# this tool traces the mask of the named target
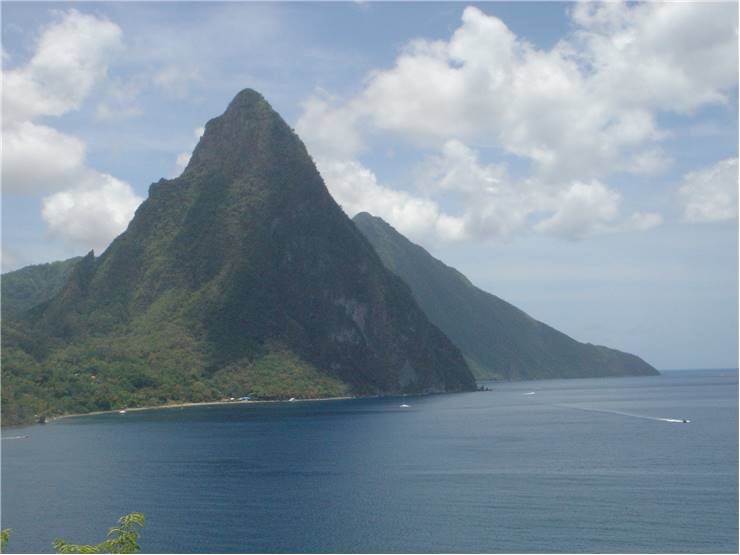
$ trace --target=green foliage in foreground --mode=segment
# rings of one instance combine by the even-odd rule
[[[11,529],[7,528],[9,529],[3,529],[0,533],[0,552],[4,552],[7,544],[9,540]]]
[[[142,513],[134,512],[119,518],[118,525],[110,528],[106,540],[98,544],[90,545],[71,544],[61,539],[56,539],[52,545],[57,552],[67,554],[92,553],[131,554],[140,552],[140,547],[138,543],[139,535],[139,529],[145,525],[145,518]],[[11,529],[3,529],[0,533],[0,551],[4,552],[10,537]]]
[[[137,553],[141,550],[138,543],[139,533],[139,528],[143,527],[145,523],[145,518],[142,513],[134,512],[120,518],[117,526],[110,528],[107,539],[99,544],[93,545],[82,545],[72,544],[60,539],[54,541],[53,546],[58,553],[101,553],[124,554]]]

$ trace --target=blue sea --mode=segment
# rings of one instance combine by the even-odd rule
[[[388,552],[592,552],[738,552],[738,371],[670,371],[654,377],[488,383],[493,391],[420,397],[208,406],[67,418],[46,425],[2,430],[2,527],[12,528],[10,552],[48,552],[55,537],[78,543],[99,542],[120,515],[138,510],[147,516],[140,543],[144,552]]]

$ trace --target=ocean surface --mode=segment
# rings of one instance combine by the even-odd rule
[[[2,430],[2,527],[13,528],[9,552],[48,552],[57,536],[76,543],[99,542],[120,515],[138,510],[147,516],[140,543],[144,552],[591,552],[738,552],[738,374],[737,370],[664,372],[660,377],[536,381],[489,385],[493,391],[440,396],[196,407],[67,418],[46,425]]]

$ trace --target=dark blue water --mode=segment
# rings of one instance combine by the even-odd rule
[[[2,440],[2,527],[12,527],[11,552],[46,552],[56,536],[75,542],[97,542],[119,516],[135,510],[147,514],[141,544],[149,552],[738,552],[738,372],[734,371],[666,372],[661,377],[527,382],[491,386],[495,391],[417,398],[200,407],[71,418],[40,426],[4,430],[4,437],[28,434],[30,438]],[[667,422],[656,418],[689,418],[689,424]]]

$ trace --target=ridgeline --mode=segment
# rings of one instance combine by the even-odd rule
[[[654,375],[659,372],[637,356],[606,347],[581,343],[545,324],[536,320],[509,303],[474,286],[463,274],[431,256],[425,249],[411,242],[383,220],[366,213],[359,213],[353,221],[375,248],[385,266],[403,279],[411,288],[417,301],[431,321],[441,329],[461,350],[477,378],[510,379],[530,379]]]

